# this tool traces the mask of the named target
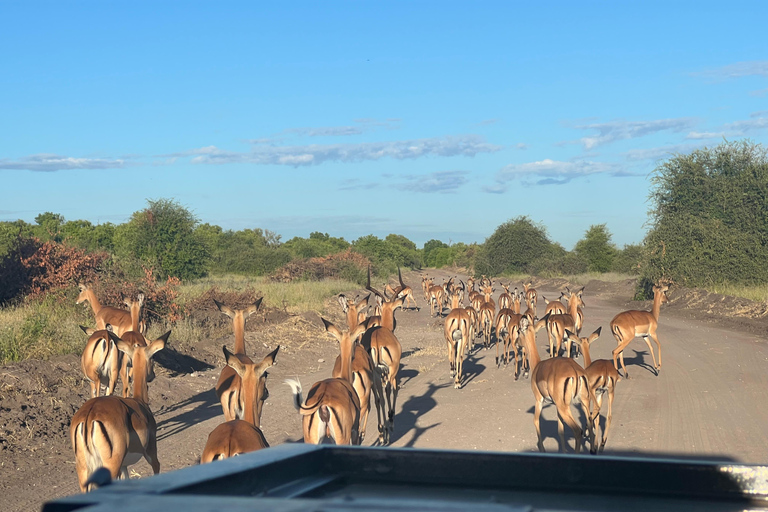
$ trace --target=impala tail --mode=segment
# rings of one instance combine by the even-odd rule
[[[293,396],[293,400],[294,406],[297,412],[302,412],[302,407],[303,401],[302,392],[303,394],[302,387],[300,382],[297,377],[296,379],[287,379],[284,381],[291,389]]]

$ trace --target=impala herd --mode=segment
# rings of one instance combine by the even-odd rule
[[[661,304],[667,301],[668,286],[655,286],[652,311],[625,311],[615,316],[609,327],[618,344],[611,360],[591,360],[589,348],[602,332],[600,327],[587,337],[579,337],[584,318],[583,289],[563,292],[557,301],[543,299],[546,305],[543,317],[537,317],[538,292],[527,282],[521,292],[504,284],[496,307],[494,282],[484,275],[479,281],[469,278],[466,283],[451,278],[438,285],[433,279],[422,275],[422,289],[432,317],[444,317],[444,336],[447,344],[449,365],[455,388],[463,387],[465,357],[475,349],[475,339],[482,336],[482,346],[488,350],[495,341],[497,368],[513,362],[516,381],[521,373],[530,380],[534,398],[534,418],[539,450],[544,451],[539,420],[545,400],[554,403],[557,410],[560,451],[565,451],[564,422],[574,432],[576,453],[581,449],[583,429],[571,412],[571,404],[580,404],[592,453],[603,452],[607,438],[616,383],[620,381],[617,358],[621,361],[624,377],[628,378],[622,353],[631,340],[641,335],[650,349],[657,376],[661,366],[661,349],[656,332]],[[148,384],[154,377],[152,357],[167,344],[170,331],[153,341],[145,339],[146,325],[140,318],[144,295],[125,302],[128,310],[101,306],[93,290],[81,284],[77,303],[90,302],[97,328],[80,327],[89,336],[80,363],[91,388],[91,398],[73,416],[69,435],[75,453],[77,477],[83,493],[101,483],[92,477],[99,467],[107,468],[113,479],[127,477],[127,467],[145,458],[156,475],[161,470],[157,455],[156,423],[148,403]],[[330,377],[314,383],[305,395],[298,378],[284,381],[291,389],[294,406],[301,417],[304,442],[321,443],[327,438],[338,444],[362,444],[373,399],[378,425],[378,444],[389,444],[394,428],[402,347],[396,332],[395,311],[411,303],[418,309],[412,288],[405,284],[398,270],[399,286],[384,285],[383,294],[371,286],[369,269],[366,297],[337,297],[347,322],[342,328],[322,318],[326,332],[339,342],[339,353]],[[268,397],[267,378],[269,368],[275,364],[279,346],[259,361],[246,355],[245,322],[261,306],[261,299],[243,309],[233,309],[214,300],[216,307],[233,321],[234,352],[222,347],[226,363],[215,386],[225,419],[210,434],[199,461],[206,463],[269,447],[260,427],[263,402]],[[545,328],[549,345],[548,358],[541,360],[535,334]],[[599,415],[605,393],[608,397],[605,426],[598,446]],[[122,397],[113,395],[119,377],[122,382]],[[658,365],[649,338],[653,339],[659,351]],[[575,360],[580,354],[585,359],[583,368]]]

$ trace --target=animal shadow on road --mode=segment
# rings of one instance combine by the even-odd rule
[[[416,441],[427,431],[441,424],[437,423],[427,426],[417,426],[418,419],[435,407],[438,403],[432,396],[440,389],[452,386],[451,382],[438,385],[430,383],[426,392],[421,395],[412,395],[402,404],[402,410],[395,416],[395,431],[390,441],[393,443],[401,439],[409,433],[413,433],[411,437],[405,445],[407,447],[413,447]]]
[[[486,369],[485,365],[479,363],[479,351],[477,351],[473,354],[471,354],[465,358],[463,365],[463,374],[461,384],[463,388],[465,386],[477,377]]]
[[[169,371],[172,377],[184,374],[212,369],[214,366],[203,361],[197,359],[188,355],[177,352],[172,347],[168,347],[167,349],[157,353],[154,357],[155,362],[162,367]]]
[[[658,373],[652,364],[646,363],[646,357],[650,359],[649,351],[639,351],[633,349],[635,356],[633,357],[627,357],[626,350],[625,348],[625,354],[624,361],[626,366],[629,367],[630,365],[634,366],[638,366],[648,370],[648,371],[654,375],[658,375]],[[621,370],[621,364],[619,358],[617,358],[617,362]]]
[[[213,388],[191,397],[168,408],[160,411],[155,416],[159,418],[165,418],[158,422],[158,434],[157,439],[161,440],[174,435],[185,430],[190,427],[218,415],[222,414],[220,402]],[[177,414],[175,412],[196,404],[194,409]]]
[[[542,442],[546,442],[546,438],[554,438],[558,443],[558,450],[560,440],[557,428],[557,412],[553,402],[545,399],[540,420],[540,427],[542,438]],[[582,439],[582,449],[581,453],[588,453],[589,447],[586,428],[587,422],[580,405],[576,403],[571,406],[572,414],[577,423],[582,427],[583,434]],[[572,431],[564,422],[565,443],[566,443],[565,453],[575,453],[573,446],[575,442]],[[531,420],[531,438],[535,444],[536,438],[535,428]],[[533,417],[535,407],[533,406],[526,411]],[[538,452],[535,447],[529,451]]]

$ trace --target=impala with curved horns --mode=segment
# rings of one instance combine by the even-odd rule
[[[372,292],[384,299],[381,320],[381,325],[374,327],[369,326],[362,339],[362,344],[370,354],[375,368],[379,374],[383,391],[386,395],[385,437],[382,441],[386,444],[394,428],[394,420],[398,390],[398,382],[397,378],[399,370],[402,351],[401,345],[394,333],[396,309],[402,307],[404,299],[395,297],[388,300],[377,290],[370,286],[370,269],[369,267],[367,290]]]

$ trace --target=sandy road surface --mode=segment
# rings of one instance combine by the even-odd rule
[[[617,387],[612,427],[605,453],[650,452],[727,458],[748,463],[768,463],[768,345],[765,338],[668,315],[663,307],[658,331],[663,350],[663,368],[658,378],[650,371],[651,358],[641,338],[632,342],[624,354],[632,379],[621,381]],[[466,382],[462,390],[454,389],[448,373],[447,355],[442,334],[442,319],[431,319],[423,301],[417,273],[408,273],[404,280],[414,286],[422,311],[397,311],[397,333],[404,350],[393,446],[514,451],[536,451],[536,437],[532,420],[533,400],[529,380],[514,380],[512,368],[495,367],[495,349],[474,351],[465,364]],[[224,419],[212,388],[220,369],[155,381],[150,388],[150,396],[165,385],[188,397],[179,403],[154,407],[159,427],[159,456],[163,471],[189,466],[199,457],[209,432]],[[268,380],[270,396],[264,408],[261,425],[270,444],[301,440],[300,421],[282,379],[299,376],[306,389],[315,381],[329,376],[337,349],[326,334],[318,332],[317,340],[324,352],[312,368],[297,368],[291,364],[292,353],[281,352]],[[7,465],[1,468],[5,510],[36,510],[42,501],[77,491],[73,459],[69,446],[57,446],[48,454],[37,453],[43,462],[35,475],[16,475]],[[603,325],[603,335],[592,347],[593,358],[608,358],[615,343],[607,326],[625,301],[592,293],[588,287],[583,295],[586,304],[583,335]],[[556,451],[558,445],[554,406],[544,408],[542,424],[547,451]],[[372,409],[365,444],[371,444],[377,438],[375,413]],[[546,334],[540,330],[537,340],[540,351],[545,356]],[[133,468],[144,477],[152,472],[143,461]],[[557,298],[559,290],[540,288],[539,295]],[[569,437],[569,452],[573,451],[573,438]],[[443,272],[433,272],[442,283]]]

